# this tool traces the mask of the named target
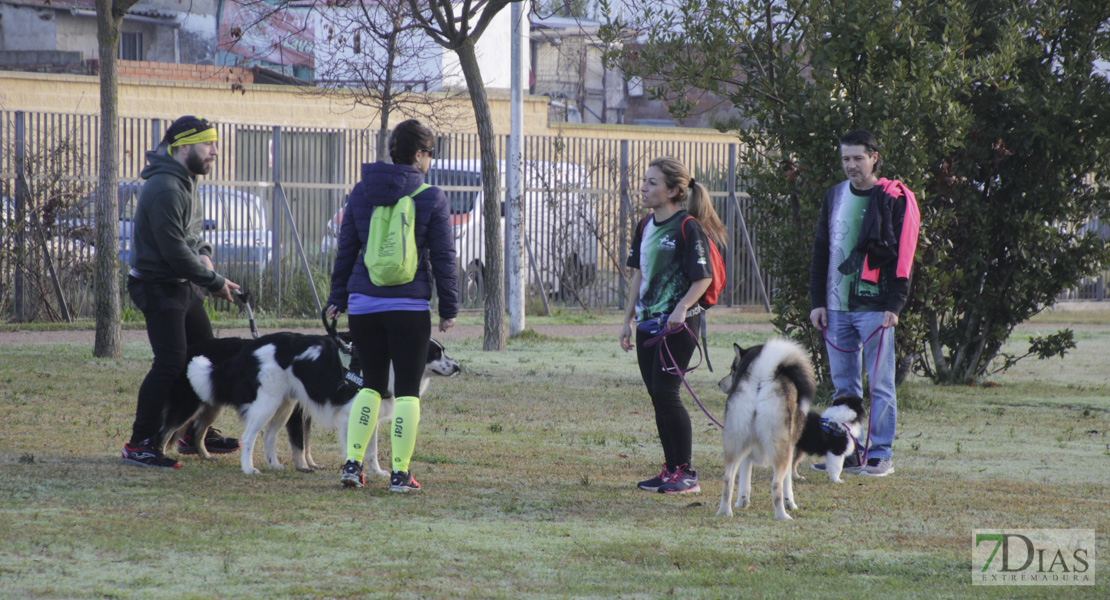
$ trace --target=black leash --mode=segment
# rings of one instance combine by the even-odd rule
[[[348,355],[352,355],[352,345],[339,337],[337,330],[337,317],[333,318],[329,320],[326,309],[320,312],[323,325],[329,337],[335,341],[339,347],[341,352]]]
[[[253,338],[258,340],[259,336],[250,302],[250,295],[249,291],[245,291],[241,289],[233,292],[236,298],[241,304],[248,317],[250,330]]]

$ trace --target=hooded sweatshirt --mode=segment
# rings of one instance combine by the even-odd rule
[[[169,281],[188,280],[214,293],[224,287],[225,279],[202,264],[199,255],[212,256],[212,246],[202,238],[203,218],[203,207],[196,195],[196,176],[183,165],[167,154],[151,151],[146,153],[147,165],[140,175],[146,181],[140,192],[134,216],[133,238],[129,258],[129,266],[142,274],[145,281]]]
[[[413,197],[415,209],[415,240],[421,259],[413,281],[398,286],[376,286],[371,281],[363,258],[374,207],[393,205],[401,198],[414,192],[423,180],[423,174],[413,166],[377,162],[362,164],[362,178],[349,195],[341,224],[328,304],[346,311],[350,294],[355,293],[377,298],[416,299],[430,300],[434,283],[438,299],[438,315],[444,319],[456,318],[459,307],[456,258],[449,206],[446,196],[439,187],[430,187]]]

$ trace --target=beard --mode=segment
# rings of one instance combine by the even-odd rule
[[[185,165],[189,171],[196,175],[207,175],[210,171],[212,166],[212,162],[206,163],[204,159],[199,156],[195,148],[191,148],[187,156]]]

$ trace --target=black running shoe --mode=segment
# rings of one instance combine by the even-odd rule
[[[348,460],[341,469],[341,483],[344,487],[351,488],[363,487],[365,484],[365,476],[360,463],[352,460]]]
[[[398,471],[392,471],[391,476],[390,491],[400,492],[419,491],[421,488],[420,484],[413,478],[410,472],[406,471],[402,472]]]
[[[670,476],[671,472],[665,463],[663,463],[661,471],[658,475],[647,480],[642,481],[637,484],[638,488],[647,491],[656,492],[667,480]]]
[[[241,445],[239,439],[224,437],[216,428],[209,428],[204,439],[206,449],[211,454],[225,454],[234,452],[239,449]],[[180,454],[189,455],[197,454],[197,449],[193,442],[193,436],[190,434],[184,434],[178,441],[177,449]]]
[[[121,452],[122,463],[146,467],[151,467],[179,469],[181,465],[178,461],[168,458],[159,450],[152,445],[148,438],[137,445],[126,444],[122,453]]]
[[[658,492],[669,494],[694,493],[700,492],[700,488],[696,471],[692,470],[689,464],[683,464],[678,467],[672,472],[663,485],[658,488]]]

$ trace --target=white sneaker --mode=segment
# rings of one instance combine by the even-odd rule
[[[866,475],[878,477],[889,475],[894,471],[891,460],[872,458],[867,461],[867,466],[859,470],[859,475]]]

